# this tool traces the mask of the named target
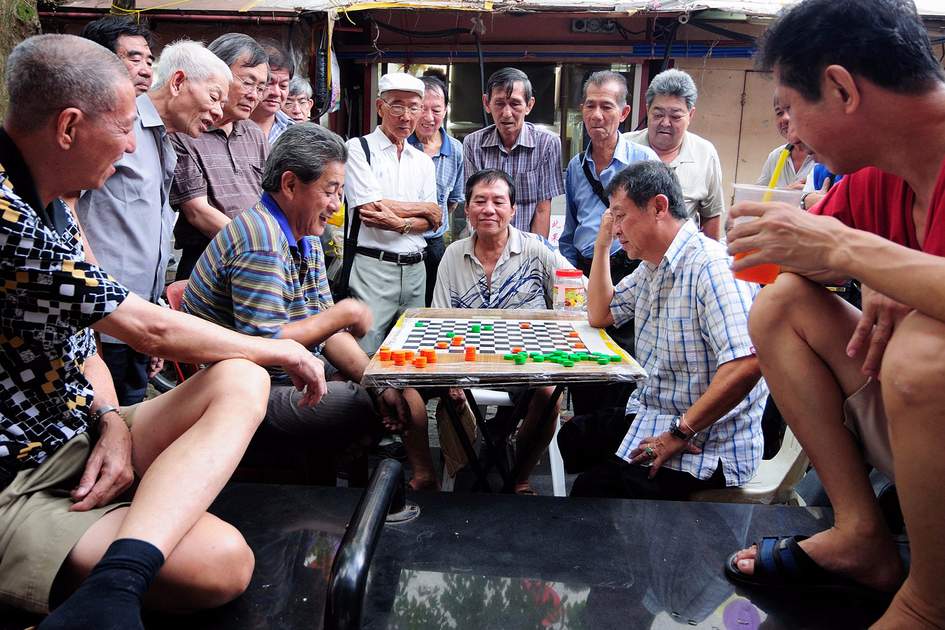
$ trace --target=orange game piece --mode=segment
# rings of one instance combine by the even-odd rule
[[[568,333],[568,337],[576,338],[579,337],[579,333],[576,331],[571,331]]]
[[[415,366],[413,367],[422,368],[426,367],[427,363],[427,359],[424,357],[419,357],[414,359],[412,363]]]
[[[523,329],[527,329],[531,328],[531,323],[527,322],[521,322],[520,324],[520,328]]]
[[[467,346],[465,349],[465,360],[468,361],[472,361],[472,362],[476,361],[476,346]]]
[[[395,351],[391,351],[391,358],[396,362],[399,358],[402,362],[403,361],[405,357],[405,355],[404,351],[400,350],[393,350]]]
[[[407,351],[404,351],[404,357],[406,361],[411,361],[415,358],[415,354],[414,351],[409,350],[405,350]]]
[[[447,349],[449,345],[448,342],[441,341],[436,343],[436,347],[439,349]]]
[[[388,349],[380,349],[379,352],[379,361],[387,361],[391,360],[391,351]]]
[[[516,354],[522,352],[522,348],[520,347],[514,347],[511,349],[511,353]]]
[[[436,361],[436,354],[435,350],[427,350],[425,355],[424,355],[427,360],[428,363],[435,363]]]
[[[403,366],[407,363],[402,355],[401,356],[395,357],[394,360],[394,365],[397,366]]]
[[[586,349],[586,348],[585,344],[579,342],[573,344],[576,349]]]
[[[459,336],[454,336],[451,341],[452,346],[458,346],[462,345],[463,341],[463,338]]]

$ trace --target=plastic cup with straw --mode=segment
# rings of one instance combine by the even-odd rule
[[[761,284],[770,284],[774,282],[780,272],[780,265],[771,263],[765,263],[746,268],[742,270],[734,272],[734,276],[738,279]],[[793,144],[787,144],[780,153],[773,172],[762,198],[762,202],[770,202],[787,161],[793,148]],[[758,217],[738,217],[735,221],[736,225],[743,222],[753,220]],[[734,255],[736,260],[740,259],[752,253],[754,250]]]

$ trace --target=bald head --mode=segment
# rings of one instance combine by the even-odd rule
[[[92,117],[114,110],[117,105],[117,90],[119,86],[131,84],[126,68],[114,53],[89,40],[71,35],[50,34],[30,37],[16,46],[7,58],[5,80],[9,96],[9,104],[6,125],[21,132],[35,131],[66,108],[75,108]]]

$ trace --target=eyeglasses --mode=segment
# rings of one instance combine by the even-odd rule
[[[297,106],[301,107],[311,102],[311,99],[305,97],[297,98],[291,98],[291,97],[286,100],[286,107],[292,107]]]
[[[384,99],[380,99],[388,106],[390,112],[395,116],[399,117],[409,112],[410,116],[418,116],[422,111],[422,107],[419,105],[406,106],[398,104],[392,104]]]
[[[240,81],[241,88],[241,92],[248,95],[254,92],[260,97],[266,92],[267,82],[256,82],[248,79],[244,79],[236,76],[234,77]]]

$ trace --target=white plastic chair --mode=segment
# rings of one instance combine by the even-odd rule
[[[760,504],[782,504],[800,506],[806,505],[794,488],[804,475],[809,464],[809,460],[790,428],[786,428],[780,449],[772,459],[762,461],[754,477],[743,486],[699,491],[690,496],[691,500],[711,502],[753,503]]]

